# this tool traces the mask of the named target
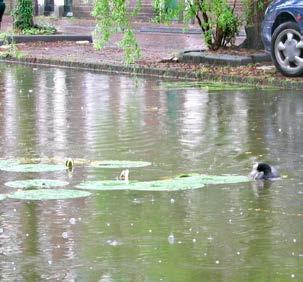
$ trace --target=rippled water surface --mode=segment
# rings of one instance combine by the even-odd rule
[[[130,169],[130,179],[139,181],[170,178],[181,173],[228,174],[247,175],[254,160],[271,162],[284,178],[272,183],[265,183],[263,187],[254,182],[206,186],[200,189],[170,192],[134,191],[93,191],[90,197],[69,200],[27,201],[8,199],[0,202],[0,281],[7,281],[264,281],[303,281],[303,121],[303,93],[281,91],[241,90],[212,91],[199,87],[187,87],[154,79],[131,78],[126,76],[98,74],[91,72],[52,68],[35,68],[11,65],[0,65],[0,158],[54,158],[64,161],[68,157],[89,160],[131,160],[152,162],[152,166]],[[0,171],[0,194],[6,194],[16,190],[3,185],[8,181],[44,178],[66,181],[70,184],[58,189],[72,189],[84,180],[115,180],[122,169],[93,168],[82,164],[75,167],[72,174],[64,170],[38,173]]]

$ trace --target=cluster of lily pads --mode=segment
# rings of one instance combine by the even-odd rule
[[[55,187],[61,187],[70,184],[64,181],[47,179],[31,179],[6,182],[6,186],[19,189],[15,192],[10,194],[0,194],[0,200],[7,198],[29,200],[71,199],[72,198],[86,197],[92,194],[86,190],[126,190],[149,191],[171,191],[193,189],[201,188],[205,185],[210,184],[230,184],[250,181],[248,177],[236,175],[224,175],[220,176],[195,174],[184,174],[173,178],[160,180],[148,181],[102,180],[104,181],[84,181],[76,186],[77,190],[65,189],[52,189]],[[48,172],[65,170],[66,168],[62,161],[57,159],[36,159],[26,160],[0,159],[0,170],[11,172]],[[113,169],[122,168],[137,168],[152,165],[148,162],[138,161],[120,161],[116,160],[104,161],[90,161],[79,159],[75,159],[75,165],[85,165],[97,168],[109,168]]]

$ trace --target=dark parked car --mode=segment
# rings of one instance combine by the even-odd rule
[[[265,17],[262,26],[262,38],[266,51],[270,52],[275,65],[284,75],[291,76],[298,76],[303,74],[303,37],[302,39],[303,31],[303,0],[276,0],[270,4],[265,13]]]

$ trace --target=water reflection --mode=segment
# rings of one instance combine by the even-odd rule
[[[253,160],[267,161],[276,166],[284,177],[281,181],[274,182],[259,186],[255,183],[231,185],[215,185],[192,191],[174,192],[150,192],[118,191],[94,193],[92,197],[86,199],[37,202],[3,201],[0,208],[0,264],[1,280],[118,281],[139,281],[146,280],[191,281],[208,280],[223,281],[303,280],[302,259],[302,194],[302,133],[301,128],[303,97],[301,93],[277,91],[209,91],[201,89],[168,89],[162,81],[100,74],[63,69],[0,65],[0,157],[69,157],[96,160],[114,159],[152,161],[152,167],[131,169],[131,178],[141,180],[159,179],[186,172],[200,172],[219,175],[226,173],[245,175],[249,172]],[[16,173],[0,171],[0,193],[10,193],[12,188],[4,187],[5,181],[40,177],[70,181],[69,189],[84,179],[115,179],[121,170],[104,170],[77,166],[70,178],[66,172],[35,174]],[[167,237],[174,233],[174,243],[170,244]]]

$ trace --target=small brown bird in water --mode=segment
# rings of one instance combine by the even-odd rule
[[[69,158],[68,158],[65,163],[66,168],[70,171],[73,171],[74,163],[73,159]]]
[[[128,181],[129,179],[129,170],[127,169],[123,169],[125,170],[122,170],[121,174],[120,172],[119,180]]]

